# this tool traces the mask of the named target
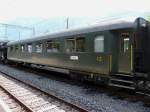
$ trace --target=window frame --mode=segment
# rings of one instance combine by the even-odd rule
[[[49,53],[56,53],[60,52],[60,41],[58,40],[47,40],[46,43],[46,52]],[[55,44],[58,44],[59,47],[56,47]],[[50,49],[49,46],[49,45],[51,45]]]
[[[127,53],[130,49],[130,43],[131,45],[130,40],[130,34],[128,33],[121,33],[120,40],[120,52],[123,53]],[[128,42],[128,49],[125,49],[126,45],[125,47],[125,39],[129,39],[127,40]]]
[[[65,39],[65,51],[66,53],[74,53],[76,51],[76,41],[75,41],[75,38],[67,38]],[[70,49],[68,49],[68,44],[67,44],[67,41],[74,41],[73,51],[69,51]],[[68,50],[67,50],[68,49]]]
[[[86,37],[82,36],[80,37],[66,38],[65,41],[65,52],[68,53],[82,53],[86,52]],[[77,41],[79,39],[83,39],[84,41],[84,51],[77,51],[78,44]],[[74,44],[73,49],[74,47],[73,51],[67,51],[68,48],[67,41],[74,41]]]

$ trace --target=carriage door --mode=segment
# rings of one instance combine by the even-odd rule
[[[118,72],[125,73],[130,73],[132,68],[131,67],[131,63],[132,65],[131,60],[131,45],[130,38],[131,40],[129,33],[122,33],[119,38],[119,59],[118,57],[119,61]]]

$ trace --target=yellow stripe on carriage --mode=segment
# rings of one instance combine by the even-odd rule
[[[112,55],[109,55],[109,72],[113,71],[112,70]]]

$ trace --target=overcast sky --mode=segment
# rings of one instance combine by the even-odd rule
[[[128,13],[143,13],[150,12],[150,0],[0,0],[0,22],[5,22],[16,19],[16,18],[29,17],[47,18],[56,17],[66,16],[67,17],[71,17],[92,16],[92,17],[97,16],[105,17],[115,15],[116,17],[116,14],[124,14],[124,15]]]
[[[5,23],[18,25],[30,27],[35,29],[37,35],[41,33],[48,32],[57,32],[66,28],[66,18],[69,17],[69,28],[77,27],[86,25],[90,25],[94,23],[94,22],[97,23],[101,22],[106,19],[107,20],[112,20],[110,19],[116,20],[116,18],[122,18],[134,16],[139,16],[144,17],[148,15],[150,15],[150,0],[0,0],[0,23]],[[33,33],[32,34],[33,30],[29,31],[24,29],[19,29],[15,27],[7,27],[7,32],[4,25],[0,25],[0,38],[7,37],[11,40],[14,40],[22,38],[30,37]]]

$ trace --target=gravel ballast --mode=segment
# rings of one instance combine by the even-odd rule
[[[77,85],[72,85],[64,82],[58,81],[48,78],[37,75],[33,73],[28,73],[24,71],[19,70],[5,65],[0,65],[0,71],[1,71],[10,75],[20,80],[28,83],[33,86],[38,88],[46,92],[51,94],[56,95],[61,98],[63,98],[69,102],[78,104],[79,105],[88,108],[90,111],[95,112],[150,112],[150,108],[146,107],[143,106],[143,102],[131,102],[126,100],[118,99],[114,99],[113,97],[109,96],[105,93],[93,92],[88,93],[89,89],[87,87],[87,89],[81,86]]]

